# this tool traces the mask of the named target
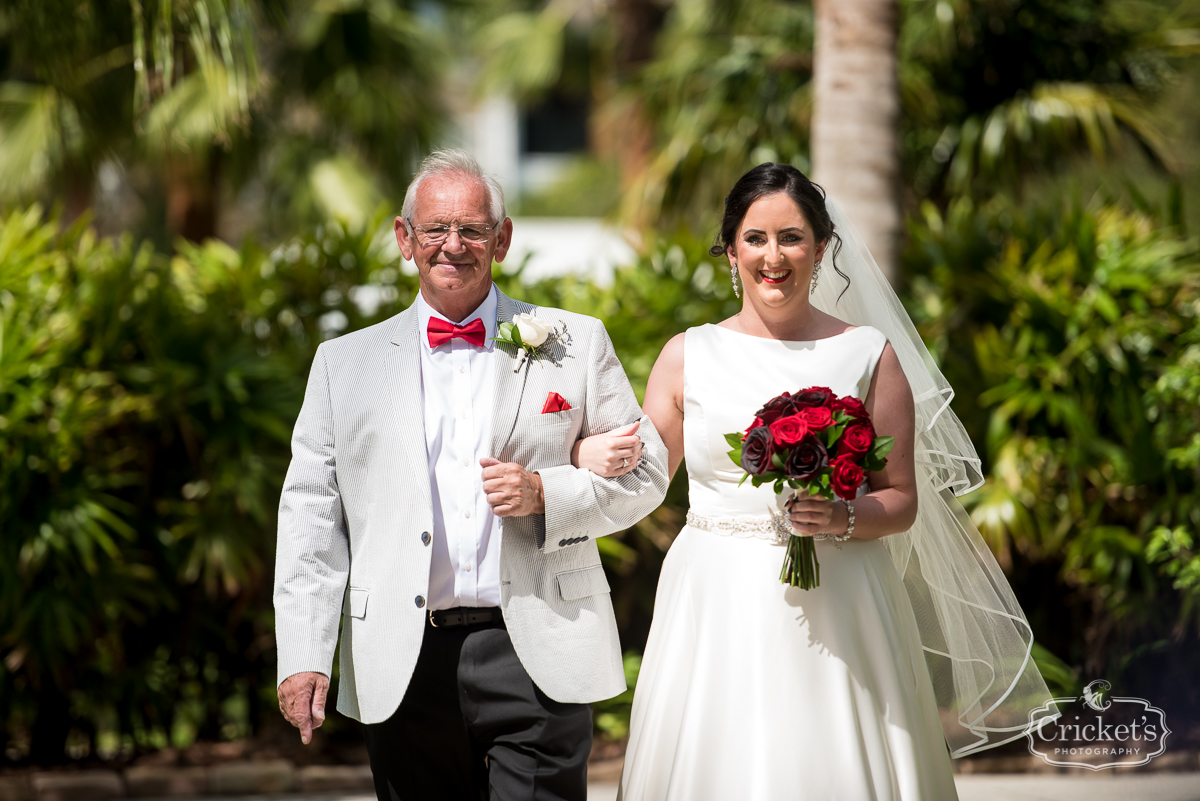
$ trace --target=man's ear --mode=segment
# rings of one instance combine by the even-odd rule
[[[506,217],[502,224],[497,230],[497,241],[495,250],[493,256],[494,261],[498,263],[504,260],[511,245],[512,232],[513,228],[511,218]]]
[[[396,240],[405,261],[413,261],[414,243],[411,232],[405,222],[403,217],[397,216],[394,222],[394,229]]]

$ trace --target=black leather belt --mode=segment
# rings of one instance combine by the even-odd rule
[[[449,628],[478,625],[495,622],[503,622],[501,611],[499,607],[457,607],[449,609],[429,611],[428,620],[431,626],[435,628]]]

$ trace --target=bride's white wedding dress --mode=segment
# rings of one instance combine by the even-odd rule
[[[728,456],[724,434],[744,430],[765,401],[781,393],[819,385],[864,399],[886,340],[878,330],[863,326],[817,342],[787,342],[758,338],[713,325],[689,329],[685,335],[684,444],[690,491],[689,521],[668,552],[659,581],[652,625],[633,704],[631,730],[620,794],[625,801],[720,801],[804,799],[908,799],[930,801],[956,798],[949,757],[911,603],[883,541],[816,542],[821,585],[810,591],[784,587],[778,579],[785,552],[768,522],[784,501],[767,486],[737,485],[743,472]]]

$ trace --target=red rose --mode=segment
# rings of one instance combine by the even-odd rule
[[[819,407],[810,407],[799,410],[796,415],[805,422],[810,429],[815,430],[823,430],[834,423],[831,409],[821,406]]]
[[[828,387],[810,387],[791,397],[791,401],[799,408],[818,407],[828,407],[836,395]]]
[[[756,417],[761,419],[764,424],[768,425],[781,417],[788,416],[794,413],[796,409],[793,396],[787,391],[770,400],[756,413]]]
[[[832,403],[832,409],[836,411],[843,411],[852,417],[861,420],[868,420],[869,416],[862,401],[856,397],[850,396],[835,398]]]
[[[830,485],[837,496],[845,500],[853,500],[857,495],[857,491],[864,479],[864,470],[850,458],[838,458],[831,465]]]
[[[765,425],[765,423],[761,418],[756,416],[752,424],[745,430],[743,440],[749,432],[755,428]]]
[[[792,445],[800,441],[808,432],[808,426],[799,414],[779,418],[769,425],[770,430],[776,444],[784,447]]]
[[[852,454],[859,455],[866,454],[874,443],[875,435],[873,428],[869,422],[858,422],[849,425],[843,432],[839,441],[839,454]]]

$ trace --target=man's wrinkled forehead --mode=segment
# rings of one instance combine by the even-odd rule
[[[430,176],[419,185],[414,197],[414,218],[419,222],[447,216],[492,222],[492,199],[487,186],[476,177],[458,173],[443,173]],[[452,219],[440,220],[436,221],[457,221]]]

